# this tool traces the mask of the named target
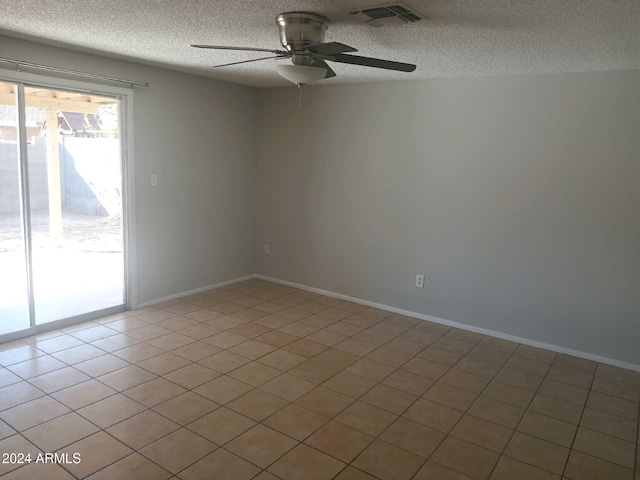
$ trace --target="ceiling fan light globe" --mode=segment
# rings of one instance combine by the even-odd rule
[[[287,80],[297,85],[303,85],[317,81],[325,78],[327,72],[324,68],[299,65],[278,65],[277,70],[278,74]]]

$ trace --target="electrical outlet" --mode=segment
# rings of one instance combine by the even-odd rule
[[[157,187],[158,185],[158,179],[156,174],[151,174],[150,183],[152,188],[153,187]]]
[[[415,286],[415,287],[420,288],[424,288],[424,275],[416,275]]]
[[[270,252],[270,248],[269,244],[264,244],[263,249],[263,253],[265,254],[269,254]]]

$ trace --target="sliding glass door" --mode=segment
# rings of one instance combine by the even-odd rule
[[[120,100],[114,97],[7,83],[0,85],[0,110],[16,114],[1,127],[0,142],[0,179],[2,186],[0,193],[0,255],[5,255],[12,271],[3,268],[0,272],[0,286],[3,295],[0,304],[0,334],[84,315],[124,305],[123,179],[120,137]],[[14,105],[8,105],[13,98]]]

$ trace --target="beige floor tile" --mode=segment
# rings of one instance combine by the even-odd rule
[[[328,347],[332,347],[340,343],[349,337],[333,332],[326,330],[320,330],[308,336],[307,339],[314,342],[319,343]],[[309,323],[309,319],[312,317],[308,317],[302,321],[306,322],[304,323]],[[316,323],[315,326],[321,326]]]
[[[226,449],[239,456],[262,468],[266,468],[273,463],[287,452],[296,446],[298,442],[270,428],[259,424],[237,437],[233,440],[225,445]]]
[[[146,325],[140,328],[129,330],[126,334],[131,337],[144,342],[148,341],[154,338],[169,334],[173,331],[163,328],[157,325],[151,324],[153,325]]]
[[[603,460],[574,450],[571,452],[564,476],[570,480],[582,480],[586,479],[591,480],[633,480],[633,471],[609,462]]]
[[[598,432],[590,430],[586,428],[580,427],[577,433],[573,447],[573,449],[616,464],[630,469],[634,468],[635,463],[636,445],[630,442]]]
[[[519,431],[523,432],[535,437],[555,443],[562,446],[570,447],[573,441],[577,427],[573,424],[528,411],[524,416],[518,428]]]
[[[221,479],[246,480],[257,478],[256,475],[260,472],[260,468],[221,448],[210,454],[180,473],[181,480],[212,480],[212,472],[216,472],[216,477]]]
[[[569,449],[516,431],[505,452],[505,455],[520,461],[559,475],[562,475],[569,453]]]
[[[231,348],[229,351],[235,354],[240,355],[244,357],[252,360],[256,360],[270,353],[275,351],[276,349],[270,345],[253,340],[249,340]]]
[[[291,402],[296,400],[311,390],[316,387],[316,385],[308,381],[284,373],[262,385],[259,388],[264,391],[272,394]]]
[[[491,476],[491,480],[512,480],[516,479],[521,480],[560,480],[559,476],[513,459],[508,457],[502,457]]]
[[[174,332],[166,335],[147,340],[147,344],[152,345],[161,349],[167,351],[173,350],[195,342],[197,340],[191,337]]]
[[[456,368],[485,378],[491,379],[502,369],[501,365],[477,358],[469,357],[463,357],[455,366]]]
[[[376,382],[380,382],[396,370],[395,368],[387,365],[364,358],[347,367],[346,371],[363,377]]]
[[[489,383],[489,379],[457,369],[454,367],[448,371],[440,378],[440,382],[465,390],[478,394],[482,392]]]
[[[256,421],[262,421],[288,404],[287,401],[263,391],[255,389],[228,403],[227,407],[235,411]]]
[[[118,332],[124,332],[138,328],[148,325],[145,321],[134,317],[125,318],[117,320],[104,324],[109,328]]]
[[[605,377],[596,375],[593,382],[592,390],[631,401],[638,403],[640,400],[640,386],[621,382]]]
[[[507,427],[513,429],[517,426],[524,413],[523,409],[486,397],[480,395],[467,412],[478,417]]]
[[[392,387],[417,396],[424,394],[434,383],[434,381],[425,377],[403,370],[397,370],[382,381],[382,384]]]
[[[367,355],[368,359],[382,363],[396,368],[400,367],[412,359],[411,355],[384,347],[381,347]]]
[[[322,387],[318,387],[299,398],[295,403],[307,409],[329,418],[331,418],[337,415],[354,402],[354,399],[335,391]]]
[[[76,464],[73,463],[64,465],[66,469],[78,478],[83,478],[92,474],[110,464],[133,453],[130,448],[106,433],[101,431],[68,446],[60,450],[59,453],[67,453],[71,459],[75,453],[80,455],[81,461]]]
[[[627,419],[589,408],[586,408],[581,419],[580,426],[603,433],[631,442],[636,442],[637,438],[637,422],[628,420]]]
[[[224,374],[236,369],[250,362],[248,358],[226,351],[222,351],[200,361],[198,363],[204,366]]]
[[[283,349],[289,352],[302,356],[306,358],[311,358],[328,349],[329,347],[309,340],[304,338],[300,339],[296,336],[297,340],[289,344]]]
[[[334,348],[346,352],[362,357],[364,357],[378,348],[376,345],[370,343],[355,339],[351,338],[347,338],[347,339],[335,345]]]
[[[138,363],[138,366],[157,375],[164,375],[192,363],[188,360],[168,352],[151,358]]]
[[[9,352],[2,352],[0,359],[0,364],[7,365],[13,363],[18,363],[13,360],[22,361],[40,356],[43,352],[48,353],[52,353],[76,346],[80,345],[84,342],[69,335],[62,335],[54,338],[36,342],[32,348],[24,348],[22,347],[13,349]]]
[[[219,348],[202,341],[198,341],[173,350],[172,353],[192,361],[197,362],[213,355],[221,351]]]
[[[544,378],[533,374],[516,370],[506,367],[504,367],[498,372],[494,378],[494,380],[520,388],[536,392],[542,383]]]
[[[247,341],[247,338],[230,332],[225,331],[202,340],[206,343],[210,344],[219,348],[224,349],[230,348]]]
[[[164,378],[187,389],[193,389],[221,375],[222,374],[198,364],[193,363],[165,375]]]
[[[231,378],[225,375],[223,375],[194,389],[194,392],[207,398],[221,405],[225,404],[253,389],[252,387],[246,384]]]
[[[102,355],[102,356],[78,363],[74,365],[76,369],[92,377],[97,377],[125,367],[129,365],[129,363],[111,354]]]
[[[502,366],[504,366],[509,359],[511,358],[511,354],[498,350],[484,347],[480,345],[476,345],[465,357],[478,359],[482,360]]]
[[[579,358],[564,354],[558,354],[553,364],[563,368],[590,374],[594,374],[598,366],[597,362],[592,361]]]
[[[451,338],[447,335],[440,338],[432,344],[433,346],[439,348],[447,350],[464,355],[466,355],[474,346],[474,344],[458,340]]]
[[[49,394],[79,383],[89,380],[90,377],[79,371],[71,367],[67,367],[36,377],[32,378],[28,381],[36,387],[44,392]]]
[[[243,337],[226,331],[248,322],[226,315],[224,315],[217,318],[207,321],[206,324],[223,331],[222,333],[227,334],[227,335],[218,334],[208,338],[202,340],[209,343],[209,341],[215,337],[217,337],[215,341],[217,342],[221,341],[230,342],[239,337],[240,338],[246,341],[247,337]],[[236,344],[243,342],[240,339]]]
[[[297,440],[302,441],[327,422],[328,418],[294,404],[291,404],[271,416],[262,422],[269,427]]]
[[[593,374],[580,372],[553,364],[547,375],[547,378],[564,383],[583,388],[588,389],[590,388],[593,378]]]
[[[325,454],[303,444],[300,444],[284,456],[267,470],[283,480],[329,480],[333,478],[344,468],[345,464]]]
[[[363,377],[344,371],[342,371],[323,383],[324,388],[325,387],[349,396],[353,398],[359,398],[376,385],[376,383]]]
[[[0,441],[0,454],[20,453],[26,455],[31,455],[33,459],[39,452],[38,448],[24,438],[22,435],[17,434],[8,437]],[[21,464],[16,462],[12,462],[8,459],[4,459],[4,461],[0,463],[0,478],[6,473],[21,467]]]
[[[459,360],[463,358],[463,354],[456,353],[449,350],[442,349],[432,345],[421,351],[417,356],[424,359],[441,364],[446,366],[451,367],[456,364]]]
[[[441,364],[424,359],[424,358],[415,357],[402,366],[402,370],[410,372],[430,379],[436,381],[441,378],[444,374],[448,372],[449,367]]]
[[[333,421],[328,423],[305,440],[305,443],[312,447],[347,463],[355,459],[375,438],[337,422]]]
[[[107,429],[107,432],[132,448],[138,450],[179,429],[181,426],[151,410],[146,410]]]
[[[404,417],[445,433],[449,433],[454,426],[462,416],[462,413],[458,411],[425,399],[418,399],[403,415]]]
[[[482,334],[460,329],[454,328],[445,334],[445,337],[448,337],[465,342],[473,344],[478,344],[485,336]]]
[[[51,354],[55,358],[69,365],[71,365],[105,355],[105,351],[88,344],[81,345],[64,350]]]
[[[583,408],[580,406],[569,402],[537,393],[529,407],[530,411],[538,413],[574,424],[578,424],[582,415]]]
[[[161,468],[138,453],[134,453],[88,477],[88,480],[107,480],[131,478],[138,480],[165,480],[171,477],[171,473]]]
[[[6,424],[0,420],[0,440],[2,440],[16,433],[13,429]]]
[[[257,387],[280,375],[280,371],[274,368],[256,362],[252,362],[228,373],[228,376],[247,384]]]
[[[543,362],[549,363],[553,363],[557,355],[556,353],[551,351],[539,348],[526,345],[520,345],[516,350],[515,354],[527,358]]]
[[[318,385],[324,382],[341,371],[341,369],[318,361],[313,359],[304,362],[291,369],[288,373],[295,376],[306,380]]]
[[[3,480],[29,480],[45,478],[48,480],[73,480],[74,478],[60,466],[52,464],[32,463],[31,464],[25,465],[2,476]]]
[[[335,419],[340,422],[370,435],[377,436],[380,434],[399,417],[391,413],[360,401],[357,401],[338,415]]]
[[[67,365],[54,357],[49,355],[43,355],[33,359],[11,365],[7,367],[7,371],[13,372],[15,374],[24,379],[28,379],[66,367]],[[4,384],[8,385],[9,383]]]
[[[282,348],[298,340],[298,337],[275,330],[266,333],[260,336],[255,338],[255,340],[260,342],[271,346],[275,348]]]
[[[218,445],[223,445],[227,443],[254,426],[257,423],[246,417],[224,407],[222,407],[187,425],[187,428],[204,437]]]
[[[385,347],[390,349],[395,350],[412,355],[418,354],[426,348],[422,344],[401,338],[396,338],[385,344]],[[427,358],[427,359],[435,361],[435,360]]]
[[[146,408],[137,402],[121,394],[117,394],[77,410],[77,413],[101,428],[106,428],[139,413]]]
[[[526,358],[518,355],[514,355],[506,362],[505,367],[515,370],[543,377],[545,376],[550,368],[550,364],[531,359]]]
[[[447,437],[436,451],[431,458],[432,461],[458,472],[478,480],[487,480],[499,458],[499,455],[491,451],[452,437]]]
[[[472,478],[437,464],[429,461],[422,468],[414,478],[413,480],[470,480]]]
[[[189,430],[182,428],[160,439],[144,448],[139,452],[160,466],[174,474],[182,470],[196,462],[216,449],[216,445]]]
[[[146,343],[140,343],[135,345],[112,352],[115,355],[131,363],[136,363],[158,355],[164,353],[164,350]]]
[[[436,382],[423,396],[423,398],[460,411],[464,412],[471,406],[478,396],[476,393],[464,390],[440,382]]]
[[[192,392],[186,392],[156,406],[155,405],[154,410],[177,423],[181,425],[185,425],[192,422],[216,409],[219,405],[203,397]]]
[[[193,326],[201,325],[198,321],[182,316],[176,316],[162,321],[155,324],[160,327],[165,328],[172,331],[181,331],[182,334],[186,334],[185,331],[189,328]],[[214,333],[218,333],[218,331],[214,331]]]
[[[589,390],[546,378],[543,382],[539,390],[539,393],[580,405],[584,405],[586,402]]]
[[[313,360],[341,370],[346,368],[360,359],[359,356],[346,352],[331,348],[317,355]]]
[[[123,391],[156,378],[156,375],[148,371],[134,365],[129,366],[124,368],[104,375],[96,378],[102,383],[118,391]]]
[[[372,326],[371,329],[377,331],[388,334],[393,336],[397,336],[407,331],[410,327],[399,325],[395,323],[387,321],[384,321]]]
[[[380,439],[386,442],[411,452],[424,458],[429,458],[439,445],[446,435],[436,430],[405,418],[400,417],[380,435]]]
[[[334,480],[375,480],[375,477],[368,474],[350,466],[347,466]]]
[[[464,415],[451,432],[452,436],[493,451],[497,453],[502,453],[509,442],[513,433],[512,429],[469,415]]]
[[[103,350],[107,352],[114,352],[140,343],[140,341],[134,338],[124,334],[119,334],[90,343],[94,346]]]
[[[383,480],[410,480],[423,464],[424,459],[405,450],[403,450],[380,440],[376,440],[353,462],[353,466],[373,475]]]
[[[38,398],[22,404],[0,412],[0,418],[7,424],[18,431],[23,431],[30,428],[65,414],[71,410],[48,395],[44,397]]]
[[[363,331],[364,329],[356,325],[351,324],[344,321],[340,321],[329,326],[325,329],[341,334],[348,337],[351,337]]]
[[[282,350],[278,350],[264,356],[259,359],[259,362],[282,371],[287,371],[299,364],[306,361],[306,357]]]
[[[604,377],[624,383],[632,385],[640,386],[640,372],[604,364],[598,364],[596,375],[599,377]]]
[[[361,401],[365,402],[395,414],[400,415],[410,406],[416,401],[418,397],[386,385],[379,384],[361,397]]]
[[[123,394],[148,407],[152,407],[157,405],[185,392],[185,389],[177,385],[162,378],[158,378],[124,391]]]
[[[86,420],[74,412],[72,412],[27,430],[22,433],[29,441],[45,452],[53,452],[79,440],[95,433],[99,430],[96,426]]]
[[[629,420],[636,421],[638,420],[639,410],[638,404],[634,402],[595,391],[591,391],[586,406],[589,408],[611,414],[623,417]]]
[[[229,332],[238,335],[240,335],[249,339],[254,338],[270,331],[268,327],[251,323],[245,323],[229,330]],[[234,317],[242,320],[246,319],[239,316]],[[260,313],[264,316],[264,312]]]
[[[26,381],[22,381],[0,388],[0,410],[4,410],[43,396],[44,393],[27,382]]]
[[[501,401],[505,403],[526,409],[531,402],[535,394],[534,392],[516,387],[503,383],[495,381],[492,381],[485,389],[482,393],[482,395],[492,399]]]

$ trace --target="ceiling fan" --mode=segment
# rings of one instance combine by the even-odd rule
[[[328,19],[319,15],[303,12],[290,12],[281,14],[276,17],[280,41],[285,50],[244,47],[237,47],[210,45],[192,45],[192,47],[207,49],[265,52],[271,53],[272,56],[217,65],[215,67],[223,67],[270,59],[291,59],[292,65],[278,65],[277,70],[280,75],[299,86],[319,80],[336,76],[334,70],[328,65],[326,61],[405,72],[412,72],[416,69],[416,65],[367,57],[350,55],[358,49],[336,42],[324,42],[326,32],[328,25]]]

